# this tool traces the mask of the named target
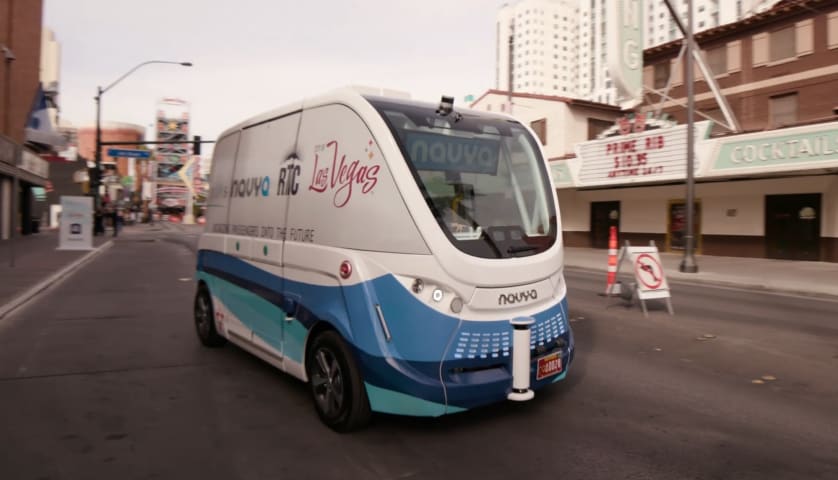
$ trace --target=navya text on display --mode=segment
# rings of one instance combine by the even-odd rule
[[[488,139],[455,137],[423,132],[409,132],[406,137],[406,148],[415,166],[419,170],[456,171],[461,172],[494,174],[497,170],[500,146],[498,141]]]

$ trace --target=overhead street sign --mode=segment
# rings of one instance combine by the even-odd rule
[[[107,152],[109,156],[117,158],[150,158],[150,151],[145,150],[127,149],[119,149],[109,148]]]

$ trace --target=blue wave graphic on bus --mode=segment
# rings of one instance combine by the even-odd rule
[[[327,321],[345,338],[353,349],[365,380],[373,409],[377,411],[417,415],[416,406],[426,414],[439,415],[496,402],[505,398],[511,384],[510,327],[508,320],[488,321],[467,321],[440,313],[419,301],[390,274],[355,285],[340,287],[313,285],[281,278],[232,256],[202,249],[198,256],[198,275],[234,315],[264,341],[295,362],[302,363],[308,331],[319,321]],[[563,374],[537,382],[533,371],[531,382],[534,389],[564,378],[573,356],[573,341],[566,317],[566,298],[535,316],[531,350],[550,348],[561,340],[571,346],[562,356]],[[391,334],[391,342],[384,339],[374,306],[380,305]],[[280,330],[287,313],[293,315],[293,321],[285,323],[284,343]],[[401,395],[412,397],[423,402],[400,402]],[[296,298],[306,298],[305,304],[296,302]]]

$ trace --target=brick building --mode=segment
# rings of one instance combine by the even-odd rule
[[[768,10],[745,20],[698,33],[695,37],[703,56],[741,127],[736,133],[697,114],[695,121],[696,241],[700,254],[743,256],[838,262],[838,96],[838,0],[785,0]],[[567,245],[603,247],[609,226],[617,226],[622,239],[637,244],[654,241],[666,251],[683,250],[686,162],[686,105],[683,60],[679,60],[681,40],[646,49],[644,56],[645,103],[602,138],[577,145],[577,158],[568,162],[574,180],[572,187],[558,189]],[[714,121],[724,119],[709,86],[695,66],[695,108]]]
[[[742,21],[699,32],[695,37],[711,70],[744,131],[749,132],[835,119],[835,109],[838,105],[835,93],[838,86],[838,0],[786,0],[767,11]],[[647,87],[647,107],[656,107],[668,79],[672,76],[671,100],[663,100],[663,111],[681,123],[686,122],[684,72],[684,61],[676,61],[682,42],[678,40],[648,49],[644,53],[644,82]],[[694,70],[695,108],[715,119],[723,119],[721,112],[697,65]],[[723,133],[725,129],[715,126],[714,133]]]
[[[48,164],[36,154],[43,152],[44,146],[29,142],[27,135],[27,124],[40,88],[39,67],[40,69],[43,5],[41,0],[0,0],[0,239],[7,239],[16,231],[26,235],[34,229],[31,219],[39,215],[35,212],[32,188],[45,186],[48,175]]]
[[[113,158],[108,153],[109,147],[102,147],[103,180],[109,198],[126,200],[132,192],[140,192],[142,187],[143,172],[147,172],[147,159],[139,160],[131,158]],[[115,142],[119,141],[138,142],[145,140],[145,128],[140,125],[118,122],[106,122],[101,125],[102,142]],[[95,126],[88,126],[77,129],[78,151],[80,156],[87,159],[95,159],[95,146],[96,130]],[[111,147],[134,149],[139,147],[129,145],[122,147]]]

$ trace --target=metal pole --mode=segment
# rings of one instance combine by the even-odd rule
[[[9,243],[9,264],[11,268],[15,267],[15,228],[16,228],[18,184],[19,181],[17,169],[21,163],[20,158],[22,154],[22,147],[14,142],[13,165],[13,183],[11,201]],[[12,63],[16,58],[9,45],[3,45],[2,50],[5,62],[6,84],[4,104],[5,113],[4,118],[4,132],[8,133],[9,137],[12,138],[11,127],[11,86],[12,78],[11,73]],[[10,43],[14,41],[13,27],[14,7],[15,3],[13,1],[8,3],[7,35]]]
[[[187,189],[186,196],[186,206],[183,221],[184,224],[192,225],[195,224],[195,220],[193,212],[194,210],[194,199],[191,192]]]
[[[9,267],[15,267],[15,224],[17,204],[16,198],[18,189],[18,178],[17,169],[20,163],[19,156],[20,146],[13,142],[13,154],[12,158],[13,166],[13,178],[9,221],[10,225],[9,238]],[[12,63],[16,58],[8,46],[4,46],[3,51],[5,59],[5,89],[4,108],[5,112],[4,119],[4,132],[7,132],[11,139],[11,133],[10,129],[11,121],[11,86],[12,78],[11,73]],[[10,24],[9,28],[11,28],[11,20],[9,20]]]
[[[102,145],[100,120],[101,116],[101,96],[138,69],[149,64],[173,64],[188,67],[192,66],[192,62],[183,62],[156,60],[152,60],[143,62],[135,66],[103,89],[101,86],[97,87],[97,94],[95,98],[96,104],[96,126],[95,165],[101,181],[101,149]],[[93,194],[94,202],[94,210],[99,205],[99,188],[98,184]]]
[[[693,21],[692,0],[687,0],[687,33],[686,43],[687,47],[686,58],[686,74],[687,116],[687,152],[686,209],[687,213],[686,217],[687,229],[685,237],[685,245],[684,256],[678,270],[687,273],[695,273],[699,271],[694,256],[694,138],[694,131],[693,127],[694,117],[694,99],[693,28]]]
[[[13,178],[13,183],[11,199],[11,210],[9,242],[10,252],[9,264],[13,269],[15,266],[15,259],[16,255],[15,248],[15,235],[17,216],[19,189],[19,178],[17,174],[17,169],[21,162],[22,146],[15,144],[14,151],[14,164],[15,172]]]
[[[99,187],[101,180],[101,125],[100,121],[101,117],[101,96],[103,91],[101,86],[97,88],[97,94],[95,98],[96,104],[96,122],[95,145],[95,153],[94,157],[97,181],[95,188],[91,188],[92,195],[94,200],[93,204],[94,212],[99,206]]]

